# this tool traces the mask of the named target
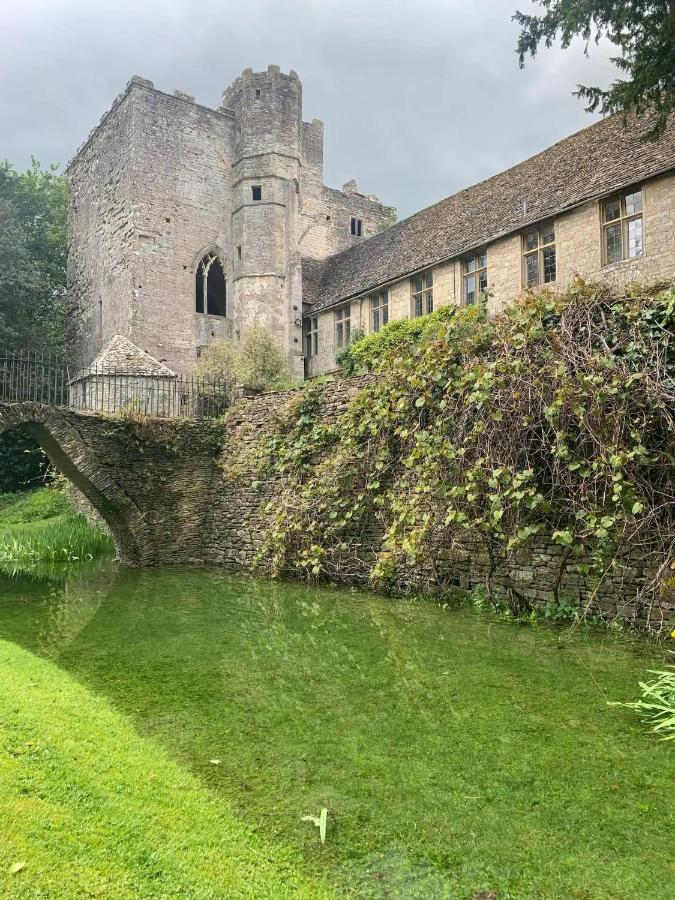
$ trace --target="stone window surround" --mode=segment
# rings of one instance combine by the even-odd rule
[[[475,306],[481,296],[485,296],[487,292],[488,280],[488,249],[478,250],[460,260],[460,265],[462,278],[461,289],[461,301],[464,306]],[[474,295],[470,300],[469,293],[469,281],[474,278]]]
[[[304,330],[303,341],[304,345],[303,347],[305,358],[310,359],[318,355],[319,315],[309,316],[305,321],[307,327],[302,330]]]
[[[227,318],[228,296],[227,286],[228,282],[226,267],[221,254],[215,246],[201,253],[194,269],[194,278],[202,277],[202,309],[195,308],[195,314],[200,317],[209,318],[220,320]],[[224,311],[222,314],[209,312],[207,299],[208,295],[208,275],[211,268],[214,263],[218,263],[222,271],[224,288]]]
[[[335,347],[339,349],[349,344],[351,337],[351,304],[347,303],[340,306],[334,310],[335,340]]]
[[[370,330],[373,333],[379,332],[389,321],[389,290],[386,288],[370,295],[369,300],[369,308]]]
[[[422,272],[418,273],[410,278],[411,302],[411,317],[416,318],[429,313],[433,312],[433,267]],[[419,287],[415,284],[419,282]]]
[[[521,233],[521,248],[522,260],[521,273],[523,289],[555,283],[557,276],[557,238],[555,226],[555,219],[552,218],[530,226]],[[528,278],[527,263],[528,257],[533,257],[536,253],[538,278],[536,282],[530,282]],[[553,250],[554,278],[547,278],[546,270],[547,262],[546,253]],[[528,235],[536,233],[537,237],[537,245],[528,249],[527,242]],[[551,228],[553,236],[552,240],[545,239]]]
[[[619,192],[601,198],[598,202],[598,209],[600,237],[601,264],[603,268],[618,267],[644,257],[646,252],[645,230],[646,208],[646,193],[644,185],[640,184],[632,186],[627,186]],[[606,227],[620,223],[622,227],[622,258],[611,262],[607,262]],[[627,255],[627,226],[628,222],[636,219],[642,219],[642,244],[641,253],[634,256]],[[606,205],[614,200],[619,200],[621,204],[621,215],[619,219],[608,221],[605,217]],[[625,198],[634,194],[640,194],[641,208],[637,213],[625,214]]]

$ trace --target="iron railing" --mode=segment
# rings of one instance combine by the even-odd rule
[[[29,351],[11,352],[0,351],[0,403],[34,402],[53,406],[104,413],[131,414],[168,418],[211,418],[223,415],[230,402],[232,386],[225,379],[214,377],[153,374],[111,367],[78,369],[71,366],[62,358],[49,354]]]

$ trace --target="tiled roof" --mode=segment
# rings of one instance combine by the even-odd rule
[[[626,129],[620,115],[614,115],[584,129],[508,170],[450,196],[372,237],[318,264],[303,259],[303,298],[307,311],[315,312],[399,278],[486,244],[598,196],[605,195],[675,167],[675,115],[671,119],[665,135],[658,143],[640,141],[648,120],[630,120]]]
[[[88,367],[77,374],[75,380],[91,374],[146,376],[168,378],[175,378],[177,374],[126,338],[120,335],[115,335],[106,345]]]

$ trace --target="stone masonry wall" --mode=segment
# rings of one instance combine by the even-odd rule
[[[204,534],[203,562],[235,571],[250,571],[268,525],[264,506],[279,490],[275,478],[263,480],[255,464],[256,451],[276,428],[289,403],[298,397],[297,392],[285,392],[242,401],[228,412],[226,438],[219,465],[220,473],[213,487],[211,521]],[[655,599],[650,610],[648,602],[635,599],[642,588],[649,583],[650,575],[639,555],[628,547],[594,599],[590,582],[568,565],[559,586],[559,599],[584,609],[590,604],[594,613],[631,620],[642,626],[658,627],[675,616],[675,593],[671,588]],[[432,549],[428,560],[407,573],[401,589],[436,590],[457,587],[468,590],[486,585],[490,570],[490,560],[477,536],[460,531],[452,544],[442,544]],[[500,563],[490,577],[496,594],[536,606],[554,600],[563,549],[542,537],[509,561]],[[325,386],[322,420],[334,423],[354,396],[372,376],[332,381]],[[376,522],[365,531],[375,556],[382,533]],[[345,576],[345,582],[365,581],[364,576]]]

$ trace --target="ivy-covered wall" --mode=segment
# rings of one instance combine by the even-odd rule
[[[496,599],[535,607],[555,603],[557,608],[570,607],[609,619],[617,618],[633,621],[637,626],[658,629],[675,617],[675,591],[666,587],[655,597],[653,591],[643,594],[653,575],[639,551],[627,547],[599,588],[593,576],[582,574],[570,564],[560,579],[560,562],[566,548],[552,541],[550,534],[540,534],[506,560],[498,561],[495,568],[479,536],[466,532],[451,542],[432,542],[423,557],[404,571],[397,583],[387,587],[391,592],[427,591],[484,588],[489,580]],[[203,549],[204,562],[234,571],[264,572],[270,532],[274,529],[277,504],[284,488],[285,474],[265,463],[266,454],[282,432],[304,416],[313,423],[329,430],[346,411],[354,397],[377,377],[368,375],[325,383],[320,388],[266,395],[238,403],[229,413],[224,446],[220,457],[218,481],[213,494],[212,518]],[[368,586],[370,573],[382,549],[383,527],[373,517],[360,529],[361,559],[345,558],[340,570],[329,575],[331,581]],[[292,577],[299,573],[291,562],[283,573]],[[280,525],[292,527],[290,517]],[[303,414],[303,404],[310,408]]]
[[[377,378],[312,385],[293,398],[265,397],[236,412],[223,459],[222,520],[232,539],[215,557],[225,565],[250,564],[271,575],[366,583],[385,593],[482,587],[489,600],[523,612],[543,602],[549,615],[578,608],[587,614],[633,618],[659,628],[673,617],[675,506],[673,384],[675,377],[675,291],[671,284],[636,286],[618,295],[607,286],[576,281],[563,295],[543,290],[492,319],[476,309],[446,309],[412,322],[394,324],[349,348],[349,370],[377,372]]]

